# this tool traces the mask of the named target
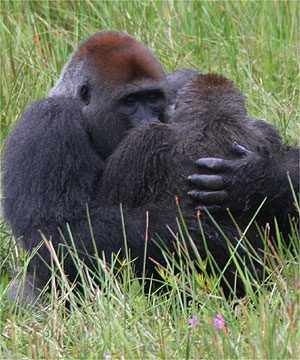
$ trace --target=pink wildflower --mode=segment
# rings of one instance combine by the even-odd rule
[[[225,325],[225,320],[221,314],[218,314],[214,319],[214,325],[218,328],[220,329],[224,327]]]
[[[190,325],[194,326],[192,327],[197,327],[199,324],[197,320],[197,315],[195,315],[190,319],[189,320]]]

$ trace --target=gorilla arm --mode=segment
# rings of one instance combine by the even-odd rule
[[[227,160],[219,158],[203,158],[196,161],[197,166],[204,172],[204,175],[194,174],[188,178],[192,186],[196,186],[196,189],[190,191],[189,194],[193,200],[201,204],[196,208],[203,209],[205,205],[209,211],[214,212],[223,211],[228,207],[233,213],[236,211],[242,215],[250,211],[254,211],[258,208],[262,201],[266,198],[266,202],[263,208],[263,213],[267,216],[276,216],[278,213],[283,214],[293,214],[297,211],[293,203],[294,200],[288,177],[289,176],[294,189],[295,193],[299,192],[299,148],[295,147],[291,147],[283,145],[281,151],[270,156],[250,151],[239,145],[234,142],[232,149],[235,154],[241,157],[234,160]]]
[[[299,149],[295,147],[289,147],[282,144],[276,148],[277,140],[270,137],[271,147],[266,151],[257,152],[248,150],[234,143],[232,147],[232,154],[235,160],[226,160],[218,157],[202,158],[196,161],[200,174],[192,174],[189,178],[192,189],[189,193],[194,202],[197,209],[201,209],[205,206],[210,212],[221,212],[228,208],[232,211],[237,211],[242,215],[249,211],[257,209],[261,202],[266,198],[265,209],[273,216],[278,210],[281,214],[284,203],[286,213],[292,213],[295,209],[292,204],[293,198],[287,175],[288,172],[296,194],[299,190]],[[181,103],[182,89],[194,78],[198,76],[196,72],[188,70],[179,70],[167,75],[167,82],[170,100],[170,105],[167,109],[167,113],[171,120],[176,112],[175,101]],[[263,135],[270,131],[265,129]],[[259,129],[261,124],[255,123]],[[262,137],[268,139],[267,134]],[[254,128],[255,134],[258,128]]]
[[[84,121],[80,105],[71,99],[52,97],[37,102],[24,112],[17,126],[11,135],[6,145],[3,157],[3,171],[2,186],[4,195],[3,206],[5,218],[11,225],[14,235],[18,237],[31,230],[37,228],[43,230],[43,225],[48,223],[61,224],[78,216],[78,211],[84,211],[86,204],[95,193],[97,182],[102,173],[103,165],[91,146],[84,125]],[[30,244],[26,244],[25,248],[30,248]]]

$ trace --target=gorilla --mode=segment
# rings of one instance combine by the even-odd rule
[[[97,191],[106,160],[130,129],[141,124],[163,121],[163,115],[166,103],[165,74],[161,65],[151,52],[143,45],[128,35],[113,31],[106,31],[94,35],[82,43],[66,65],[59,79],[47,98],[34,103],[23,113],[19,122],[7,142],[3,157],[3,175],[2,186],[4,198],[2,203],[5,217],[16,237],[21,237],[30,229],[43,230],[44,224],[52,223],[59,226],[80,217],[85,210],[86,204],[91,202]],[[25,247],[31,249],[31,244],[29,239]]]
[[[194,175],[188,176],[189,182],[196,186],[197,190],[188,191],[189,195],[200,204],[195,208],[201,210],[207,208],[211,212],[221,212],[228,208],[242,218],[246,213],[253,212],[265,198],[264,212],[269,220],[275,216],[286,218],[286,214],[294,213],[293,199],[287,177],[288,172],[294,186],[295,192],[299,191],[299,148],[284,145],[275,128],[262,121],[255,121],[247,115],[254,127],[253,138],[258,131],[261,135],[261,141],[251,142],[247,149],[233,143],[246,131],[242,128],[240,134],[237,129],[238,136],[228,138],[227,148],[223,144],[224,140],[218,144],[213,142],[216,135],[212,130],[205,139],[204,130],[202,139],[197,145],[199,149],[199,159],[194,162],[197,167]],[[207,81],[195,71],[185,70],[180,70],[167,75],[168,86],[172,92],[172,97],[167,108],[168,118],[177,123],[188,122],[199,114],[202,118],[202,113],[209,118],[215,116],[223,116],[223,103],[218,105],[219,95],[213,102],[212,97],[218,94],[217,89],[223,89],[225,94],[233,86],[240,98],[244,98],[232,82],[216,75],[207,75]],[[214,77],[221,79],[220,87],[213,86],[210,98],[204,101],[202,97],[206,86],[210,87]],[[194,89],[189,95],[189,87],[185,87],[194,78],[198,78],[199,88],[203,85],[204,89]],[[269,138],[272,149],[264,146],[267,134],[266,128],[271,130],[277,140]],[[238,103],[236,99],[234,104],[230,96],[224,98],[225,105],[230,109],[226,101],[232,101],[232,105],[237,107]],[[243,111],[247,114],[244,103],[240,100],[240,105]],[[176,193],[183,187],[176,181]],[[232,139],[232,146],[228,145]],[[237,109],[232,109],[232,114]],[[277,142],[281,145],[276,147]],[[210,112],[206,109],[211,108]]]
[[[276,129],[268,123],[249,117],[245,107],[245,98],[231,81],[219,75],[198,75],[193,72],[174,96],[175,100],[169,115],[172,119],[168,123],[143,126],[131,132],[120,144],[109,159],[102,180],[100,199],[106,204],[116,204],[121,203],[130,207],[136,207],[149,203],[169,203],[175,195],[179,197],[182,205],[190,205],[190,201],[184,194],[190,190],[186,178],[197,184],[203,191],[189,191],[191,197],[200,199],[203,205],[195,208],[204,209],[206,198],[214,197],[215,203],[222,203],[228,194],[225,188],[231,189],[225,205],[235,214],[243,219],[247,213],[250,217],[266,197],[266,201],[261,212],[265,217],[265,221],[269,221],[275,216],[286,220],[288,214],[295,214],[296,209],[293,203],[293,195],[287,178],[288,172],[296,194],[299,188],[299,149],[292,146],[286,146],[282,141]],[[218,216],[223,218],[228,216],[222,211]],[[187,73],[181,72],[184,80]],[[220,207],[214,206],[214,210]]]
[[[177,211],[172,202],[174,195],[179,196],[190,227],[199,238],[199,228],[194,219],[193,209],[195,205],[218,211],[218,218],[224,219],[224,206],[238,205],[244,212],[253,211],[253,207],[266,195],[270,198],[267,215],[273,214],[273,206],[285,199],[287,211],[275,206],[284,219],[289,211],[289,191],[286,179],[286,168],[294,175],[297,149],[284,148],[278,136],[268,142],[275,144],[266,149],[275,160],[271,162],[257,152],[256,145],[263,143],[270,132],[263,133],[251,146],[236,130],[236,137],[231,136],[223,151],[218,151],[218,140],[214,141],[215,132],[211,132],[205,141],[197,129],[198,125],[192,115],[202,108],[187,91],[189,81],[199,76],[192,72],[175,73],[167,78],[160,64],[150,51],[130,36],[113,31],[96,34],[81,44],[70,60],[48,98],[35,103],[24,113],[6,145],[3,160],[3,206],[5,218],[11,226],[14,236],[21,237],[24,249],[33,250],[42,240],[40,232],[52,240],[55,249],[59,250],[63,242],[62,235],[71,244],[66,224],[72,229],[77,250],[84,262],[91,263],[90,255],[96,252],[91,238],[85,209],[88,203],[98,253],[112,254],[121,250],[120,255],[124,255],[123,230],[120,218],[119,201],[123,202],[128,244],[136,261],[137,272],[142,268],[147,210],[150,217],[149,237],[154,238],[157,232],[169,247],[173,239],[165,224],[175,227]],[[39,270],[35,277],[35,287],[40,288],[47,284],[50,274],[43,261],[50,264],[50,255],[44,243],[30,263],[29,274],[30,278]],[[204,220],[205,235],[212,239],[211,246],[222,254],[226,245],[221,236],[208,220]],[[78,272],[70,256],[66,256],[64,265],[71,281],[75,281]],[[154,242],[149,241],[149,255],[161,262],[163,258]],[[177,139],[190,129],[191,144],[184,145]],[[244,198],[240,195],[246,188],[240,182],[244,178],[252,195]],[[228,99],[233,104],[232,116],[241,106],[240,102],[234,103],[236,95]],[[228,144],[236,140],[248,149],[235,145],[235,158]],[[197,160],[196,166],[194,155],[215,157]],[[149,273],[154,272],[154,264],[147,261]],[[171,98],[170,106],[164,115],[169,93]],[[188,177],[195,190],[190,191],[191,187],[183,177]],[[196,98],[201,95],[202,89],[194,90]],[[268,185],[269,180],[278,179],[278,183]],[[220,258],[220,264],[227,259],[223,254]],[[170,126],[170,137],[164,134]],[[199,239],[199,249],[203,252],[202,243]],[[241,135],[246,132],[240,125]],[[253,129],[253,139],[258,132]],[[286,161],[291,151],[291,161]],[[170,117],[170,124],[163,124]],[[204,152],[205,146],[212,151]],[[183,168],[191,171],[181,173]]]
[[[276,231],[272,223],[275,216],[287,242],[290,229],[288,219],[289,215],[297,217],[297,211],[293,201],[293,193],[287,176],[288,172],[296,193],[299,188],[299,148],[284,145],[276,129],[268,123],[251,118],[247,113],[245,106],[245,98],[231,81],[219,75],[210,74],[193,76],[177,93],[173,108],[171,122],[163,124],[151,124],[134,129],[120,144],[109,159],[102,180],[100,200],[107,206],[121,203],[131,209],[150,208],[167,209],[176,216],[174,197],[177,196],[191,235],[202,258],[207,257],[200,231],[189,210],[192,204],[185,195],[189,188],[187,178],[204,188],[214,189],[214,191],[192,191],[192,197],[200,198],[203,203],[201,209],[205,207],[205,199],[213,197],[216,204],[223,202],[227,195],[224,186],[229,185],[230,191],[229,207],[241,230],[245,231],[260,204],[267,198],[255,219],[260,228],[265,228],[267,223],[271,226],[271,233]],[[222,270],[231,256],[225,237],[219,232],[209,216],[203,212],[201,219],[209,250]],[[215,211],[214,219],[234,246],[240,236],[235,224],[225,211]],[[255,251],[263,248],[263,243],[255,225],[248,229],[246,236]],[[149,257],[163,261],[157,250],[151,249],[148,253]],[[249,259],[250,250],[239,248],[238,253],[242,258]],[[233,269],[229,267],[226,277],[231,286],[234,282]],[[163,236],[164,243],[171,251],[172,243],[167,234]],[[243,285],[238,283],[236,291],[238,295],[243,295]],[[137,248],[132,247],[132,257],[141,256]],[[166,218],[158,219],[162,228]],[[232,169],[232,174],[228,179],[228,169]],[[197,167],[202,168],[202,174],[195,174],[200,171]],[[260,270],[258,264],[252,271]],[[213,210],[220,210],[217,205]]]
[[[47,98],[34,103],[23,113],[19,122],[7,142],[3,154],[2,183],[4,216],[16,238],[21,238],[25,249],[32,250],[41,239],[40,232],[47,232],[55,237],[59,227],[64,227],[66,223],[79,222],[86,216],[86,205],[95,201],[106,161],[118,144],[132,128],[144,124],[166,121],[164,112],[168,98],[165,73],[161,65],[152,53],[143,45],[128,35],[113,31],[104,31],[89,38],[81,44],[65,67],[60,77]]]

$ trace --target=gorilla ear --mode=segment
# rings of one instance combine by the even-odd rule
[[[90,100],[90,89],[88,85],[86,84],[82,84],[84,85],[80,86],[79,93],[80,99],[87,105],[89,104]]]

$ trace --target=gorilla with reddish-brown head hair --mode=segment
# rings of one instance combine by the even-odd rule
[[[113,30],[96,34],[82,43],[66,65],[58,81],[47,98],[34,103],[23,113],[19,122],[7,142],[4,153],[2,186],[4,195],[3,204],[4,213],[16,237],[24,236],[28,230],[43,230],[43,226],[47,224],[61,225],[78,218],[96,194],[106,160],[117,145],[133,127],[143,124],[162,121],[166,102],[164,70],[153,54],[142,44],[128,35]],[[24,238],[26,249],[32,249],[32,242]]]
[[[23,113],[19,122],[6,144],[3,160],[3,206],[5,218],[11,226],[14,235],[21,239],[25,249],[32,250],[42,241],[41,232],[52,241],[56,252],[65,241],[72,244],[65,224],[70,226],[79,256],[88,264],[95,251],[86,211],[88,205],[98,253],[124,255],[123,231],[118,203],[123,201],[128,243],[138,271],[142,269],[147,210],[150,216],[149,239],[158,234],[170,248],[173,239],[165,224],[175,228],[177,211],[173,200],[174,196],[179,196],[189,226],[194,235],[199,251],[203,253],[203,244],[193,210],[195,206],[201,209],[205,206],[214,211],[227,230],[229,238],[233,239],[236,233],[224,214],[224,207],[228,206],[245,216],[244,222],[249,220],[248,216],[265,196],[269,197],[261,224],[279,213],[285,220],[290,210],[290,194],[286,174],[287,168],[295,181],[297,151],[284,146],[273,128],[250,119],[246,113],[243,98],[233,84],[222,80],[217,87],[215,77],[202,78],[190,71],[177,72],[166,77],[160,63],[148,49],[130,36],[113,31],[96,34],[82,43],[62,72],[61,76],[47,98],[33,104]],[[42,288],[47,282],[51,273],[44,263],[51,263],[49,252],[44,244],[29,265],[29,278],[36,277],[34,286]],[[204,218],[203,227],[221,267],[228,259],[224,239],[208,219]],[[64,261],[65,270],[72,282],[78,274],[71,257],[67,256]],[[149,241],[149,256],[163,263],[164,258],[154,242]],[[268,157],[257,152],[257,148],[265,140]],[[153,263],[146,261],[150,275],[154,270]],[[234,140],[244,146],[236,145],[232,148]],[[29,284],[25,292],[32,291]],[[278,205],[284,200],[285,207]]]

